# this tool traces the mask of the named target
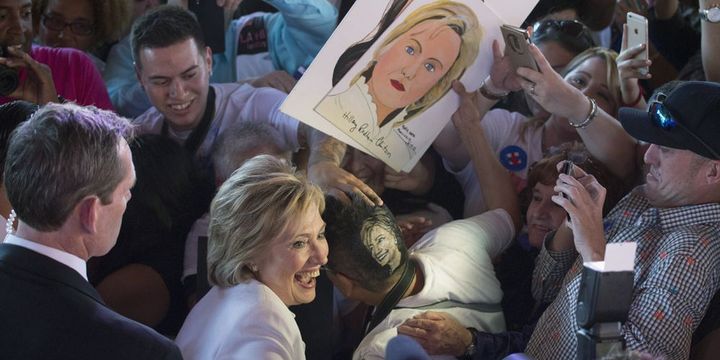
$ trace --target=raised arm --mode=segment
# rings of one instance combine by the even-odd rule
[[[720,81],[720,23],[711,23],[707,21],[701,21],[701,47],[703,67],[707,80],[716,82]],[[699,0],[700,9],[708,9],[714,6],[720,6],[720,0]]]
[[[474,96],[476,116],[480,119],[505,95],[510,91],[515,91],[520,89],[518,77],[513,73],[509,58],[504,57],[497,40],[494,40],[492,45],[493,51],[493,63],[490,75],[483,83],[479,90],[480,96]],[[471,160],[469,155],[464,147],[457,146],[461,139],[456,126],[448,123],[433,143],[433,147],[449,165],[451,171],[461,171]]]
[[[268,34],[270,55],[276,68],[284,70],[290,74],[296,73],[299,67],[308,65],[323,46],[334,30],[337,22],[337,10],[328,0],[264,0],[268,3],[278,9],[278,13],[266,15],[266,27]]]
[[[597,106],[595,116],[591,117],[591,100],[579,90],[567,82],[555,72],[540,51],[535,45],[530,45],[530,51],[539,66],[539,72],[526,68],[518,68],[517,73],[524,79],[520,80],[523,88],[545,109],[556,116],[560,116],[575,124],[581,124],[585,122],[586,126],[577,128],[577,132],[590,153],[608,167],[614,175],[623,178],[629,178],[635,170],[634,156],[635,150],[635,140],[623,129],[621,124],[613,117]]]
[[[475,92],[471,93],[466,92],[463,84],[456,80],[453,84],[454,91],[460,95],[460,105],[457,111],[452,115],[452,120],[459,133],[463,144],[473,164],[474,170],[481,188],[487,190],[482,193],[489,210],[500,208],[506,210],[511,217],[516,230],[521,226],[519,206],[517,196],[513,187],[508,171],[501,165],[486,138],[480,122],[481,118],[479,103],[485,101],[476,99],[483,96]]]

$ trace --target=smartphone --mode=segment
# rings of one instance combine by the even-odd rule
[[[646,44],[644,51],[639,54],[635,59],[646,60],[648,59],[648,21],[644,16],[631,12],[627,12],[627,49],[631,48],[641,44]],[[641,74],[646,75],[649,71],[648,66],[640,69]]]
[[[523,67],[529,68],[538,72],[538,67],[532,55],[529,51],[529,47],[530,43],[529,36],[526,30],[506,24],[501,26],[501,31],[505,44],[505,56],[509,56],[512,64],[515,70],[518,68]]]
[[[566,160],[563,164],[561,171],[562,173],[567,175],[571,175],[573,163],[569,160]],[[564,198],[567,198],[567,195],[565,193],[561,193]],[[569,214],[567,214],[567,220],[570,221],[571,220]]]
[[[224,26],[225,22],[223,7],[217,5],[216,1],[206,0],[199,1],[195,0],[190,0],[188,3],[188,9],[195,14],[201,27],[204,37],[206,45],[209,46],[214,54],[225,52],[225,30]]]

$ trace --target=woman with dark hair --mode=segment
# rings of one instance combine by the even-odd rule
[[[109,45],[118,41],[129,29],[131,22],[132,2],[124,0],[33,0],[32,12],[33,23],[39,44],[51,47],[61,47],[74,48],[86,52],[91,58],[100,72],[104,71],[104,59]]]
[[[7,153],[7,147],[13,130],[21,123],[27,120],[39,107],[35,104],[25,101],[20,100],[0,105],[0,135],[0,243],[2,243],[6,235],[14,225],[14,216],[10,216],[12,207],[7,197],[5,189],[4,181],[5,160]]]

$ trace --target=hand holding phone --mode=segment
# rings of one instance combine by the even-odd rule
[[[641,44],[646,44],[645,49],[634,58],[640,60],[648,60],[648,21],[644,16],[631,12],[627,12],[627,49],[630,49]],[[643,76],[649,73],[649,67],[640,68],[640,72]]]
[[[535,60],[529,50],[530,41],[529,40],[529,36],[526,30],[506,24],[501,26],[501,31],[505,44],[505,56],[509,57],[514,70],[520,67],[525,67],[537,71],[539,71]]]

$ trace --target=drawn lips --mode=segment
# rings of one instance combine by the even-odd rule
[[[405,91],[405,89],[402,83],[396,80],[391,80],[391,85],[396,89],[400,91]]]

